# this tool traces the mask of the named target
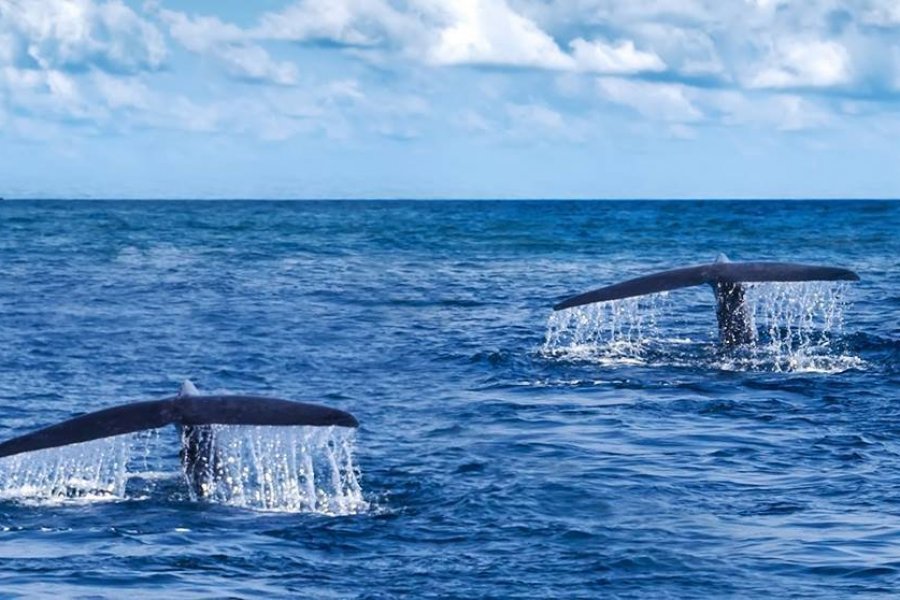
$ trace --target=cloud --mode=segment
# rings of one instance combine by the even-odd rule
[[[508,102],[501,106],[488,105],[479,110],[467,108],[456,113],[451,119],[451,124],[462,132],[491,142],[540,143],[555,143],[560,141],[579,143],[586,141],[591,125],[586,119],[568,114],[538,101],[529,102]]]
[[[214,55],[222,61],[229,73],[235,77],[252,81],[270,82],[281,85],[292,85],[298,83],[298,72],[295,65],[287,61],[279,61],[273,60],[269,53],[258,45],[246,44],[228,45],[217,48]]]
[[[453,66],[460,65],[549,69],[571,69],[575,65],[572,57],[561,50],[557,43],[531,20],[512,9],[505,0],[410,0],[406,2],[390,3],[383,0],[336,0],[327,3],[310,0],[300,0],[279,11],[264,13],[247,34],[256,39],[283,40],[309,43],[326,42],[359,50],[393,48],[397,57],[437,66]]]
[[[821,101],[817,102],[793,93],[771,93],[759,92],[750,97],[738,91],[708,90],[695,89],[691,94],[692,101],[700,107],[708,119],[715,120],[727,127],[750,127],[787,132],[807,131],[832,126],[835,122],[834,109]]]
[[[157,14],[160,20],[168,26],[169,34],[184,47],[191,52],[203,53],[222,44],[240,43],[246,40],[248,36],[244,30],[233,24],[226,23],[213,16],[197,16],[193,17],[181,12],[169,10],[158,10]]]
[[[540,104],[511,104],[507,106],[507,113],[516,130],[525,131],[532,135],[542,135],[548,133],[557,134],[564,133],[566,129],[564,118],[560,113]]]
[[[295,65],[287,61],[277,61],[262,47],[249,41],[250,33],[232,24],[225,23],[217,18],[207,16],[191,17],[176,11],[162,10],[158,13],[160,19],[168,25],[170,35],[188,51],[210,57],[222,65],[227,73],[233,77],[247,81],[272,83],[282,85],[292,85],[298,82],[298,72]]]
[[[533,0],[520,1],[516,6],[531,16],[540,24],[552,30],[572,27],[586,29],[602,27],[608,29],[613,28],[625,30],[640,23],[659,22],[683,24],[693,24],[710,23],[726,3],[710,0],[644,0],[640,2],[623,2],[619,0],[560,0],[550,3]]]
[[[439,28],[436,42],[426,52],[428,62],[437,65],[458,65],[462,64],[528,67],[551,69],[567,69],[573,66],[573,59],[561,51],[556,42],[532,21],[515,12],[502,0],[483,2],[476,0],[460,0],[452,2],[445,2],[441,11],[444,25]]]
[[[900,26],[900,4],[893,0],[882,0],[871,2],[869,7],[861,13],[861,21],[867,25],[879,27],[891,28]]]
[[[44,137],[56,129],[50,125],[56,123],[82,127],[88,133],[109,120],[109,105],[96,100],[107,93],[112,101],[124,106],[128,101],[124,81],[137,74],[155,72],[162,68],[168,52],[163,34],[155,25],[118,0],[95,2],[88,0],[48,0],[40,2],[7,0],[0,3],[0,97],[11,115],[11,131],[27,136]],[[42,121],[49,126],[38,126]]]
[[[25,0],[6,0],[0,4],[0,36],[3,40],[0,59],[21,68],[52,70],[83,70],[89,68],[128,73],[158,69],[168,55],[163,35],[156,26],[137,15],[134,11],[118,0],[96,3],[89,0],[43,0],[36,2]]]
[[[114,131],[143,127],[256,136],[272,139],[321,135],[333,139],[369,134],[412,140],[449,122],[465,130],[520,139],[529,131],[554,139],[578,140],[577,128],[616,106],[635,120],[660,124],[675,136],[689,138],[702,126],[766,128],[784,131],[824,129],[856,115],[840,113],[839,104],[849,93],[872,103],[871,113],[894,107],[900,86],[900,45],[895,37],[900,18],[896,0],[745,0],[729,2],[710,0],[557,0],[299,0],[231,23],[214,4],[203,15],[174,9],[166,0],[148,3],[140,14],[120,0],[0,0],[0,109],[7,116],[75,122]],[[203,76],[215,85],[199,86],[186,74],[213,65]],[[234,80],[262,85],[235,85]]]
[[[612,0],[564,0],[550,4],[530,0],[434,0],[335,0],[331,2],[299,0],[280,10],[262,13],[255,24],[242,28],[209,16],[190,16],[170,10],[159,11],[173,38],[191,51],[214,58],[234,77],[271,83],[290,84],[297,82],[297,69],[292,63],[272,58],[266,45],[285,41],[328,46],[380,69],[399,70],[418,64],[436,68],[457,66],[514,68],[642,77],[665,73],[669,81],[701,82],[752,89],[802,89],[822,93],[843,88],[864,76],[867,81],[893,81],[892,70],[874,60],[860,65],[857,56],[890,55],[890,43],[862,30],[866,21],[890,22],[896,11],[886,0],[853,0],[862,7],[851,13],[837,0],[811,0],[807,3],[791,3],[780,0],[747,0],[742,4],[695,0],[657,0],[625,4]]]
[[[628,4],[613,0],[562,0],[549,4],[535,0],[335,0],[329,3],[313,0],[299,0],[280,10],[263,13],[256,24],[244,30],[218,21],[209,23],[205,30],[192,31],[185,45],[215,39],[217,44],[282,41],[332,44],[380,68],[394,69],[417,63],[433,67],[463,66],[496,67],[642,76],[666,72],[668,80],[703,81],[752,89],[805,89],[819,93],[844,88],[864,72],[868,81],[892,81],[890,68],[877,64],[858,64],[857,55],[890,54],[891,43],[865,31],[866,23],[891,24],[898,15],[892,0],[825,0],[796,3],[779,0],[746,0],[741,3],[706,0],[653,0]],[[272,67],[251,72],[256,78],[286,79],[284,72]],[[200,17],[192,19],[197,25],[204,24]]]
[[[14,67],[5,67],[0,70],[0,92],[6,92],[8,107],[16,114],[43,118],[49,121],[56,121],[72,123],[86,123],[94,121],[103,114],[103,109],[95,105],[84,91],[76,78],[64,71],[52,70],[18,69]]]
[[[267,12],[260,17],[258,25],[252,29],[251,36],[258,38],[304,42],[324,41],[349,46],[375,46],[385,44],[409,31],[414,18],[396,9],[389,3],[383,0],[333,0],[326,2],[311,0],[300,0],[279,11]]]
[[[479,112],[471,109],[466,109],[454,116],[453,123],[461,129],[470,133],[475,133],[482,134],[493,133],[496,129],[495,125],[487,118]]]
[[[785,131],[797,131],[819,129],[830,124],[833,119],[830,111],[824,110],[807,99],[794,95],[779,96],[775,100],[777,113],[779,117],[778,129]]]
[[[688,76],[713,76],[727,79],[725,67],[715,42],[709,33],[697,28],[665,23],[643,23],[633,27],[632,34],[647,48],[651,48],[654,54],[660,58],[670,71]]]
[[[106,105],[113,109],[131,109],[146,110],[150,108],[152,92],[143,82],[135,78],[128,78],[114,77],[101,72],[96,72],[91,76],[97,92]]]
[[[614,46],[600,41],[587,42],[579,37],[570,43],[574,56],[575,62],[580,70],[590,72],[610,74],[624,74],[646,72],[658,72],[666,70],[666,65],[656,53],[637,50],[632,40],[623,40]]]
[[[689,99],[689,87],[680,84],[648,82],[608,77],[597,79],[597,91],[602,98],[610,102],[628,107],[650,120],[677,123],[688,123],[700,121],[704,116],[700,109]]]
[[[765,62],[749,80],[749,86],[753,88],[797,88],[810,87],[817,88],[841,86],[851,82],[852,73],[849,54],[839,42],[811,40],[812,41],[785,40],[777,43]]]
[[[635,49],[634,41],[624,40],[612,46],[601,41],[571,40],[574,55],[563,51],[555,40],[530,19],[512,8],[505,0],[411,0],[404,4],[390,4],[381,0],[336,0],[327,4],[303,0],[276,12],[265,13],[246,34],[256,39],[285,40],[300,42],[328,42],[361,50],[370,49],[395,48],[400,57],[434,66],[476,66],[530,68],[553,70],[584,70],[607,73],[626,73],[663,70],[665,66],[656,54]]]

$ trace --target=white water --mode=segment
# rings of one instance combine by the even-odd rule
[[[341,428],[236,426],[214,425],[212,429],[216,465],[201,482],[206,500],[229,505],[260,510],[298,512],[311,512],[333,515],[355,514],[366,510],[369,504],[364,500],[353,458],[353,433]]]
[[[568,360],[586,360],[604,364],[643,364],[660,362],[669,365],[696,365],[712,360],[712,367],[728,370],[758,370],[788,372],[836,372],[865,366],[859,357],[845,355],[835,344],[843,334],[843,318],[847,285],[821,282],[804,283],[768,283],[746,284],[746,300],[757,337],[753,343],[722,353],[713,344],[717,338],[714,296],[709,292],[707,318],[701,323],[675,319],[680,308],[668,293],[587,305],[552,313],[549,318],[541,353],[547,357]]]
[[[838,372],[853,368],[864,368],[864,362],[858,357],[845,354],[837,346],[844,332],[844,314],[848,284],[806,282],[802,283],[761,283],[746,285],[746,302],[752,313],[752,319],[759,334],[756,342],[729,357],[722,357],[719,367],[724,369],[745,370],[762,368],[780,372]]]
[[[667,293],[586,305],[552,313],[549,318],[542,352],[545,356],[569,359],[624,363],[631,362],[639,364],[645,362],[645,353],[651,343],[658,341],[661,336],[658,322],[660,317],[670,304]]]
[[[83,502],[121,499],[124,495],[128,477],[127,468],[132,452],[133,435],[124,435],[74,445],[63,448],[55,448],[21,454],[0,460],[0,499],[26,499],[38,503],[53,503],[61,501]]]
[[[217,458],[217,469],[204,480],[205,501],[263,511],[308,512],[332,515],[354,514],[367,510],[369,505],[364,499],[353,457],[354,432],[342,428],[234,426],[212,425]],[[179,484],[189,489],[177,458],[158,459],[163,444],[178,444],[177,437],[153,432],[119,436],[68,446],[27,453],[0,459],[0,499],[35,504],[62,504],[131,499],[126,491],[129,480],[137,476],[146,481],[175,477]]]

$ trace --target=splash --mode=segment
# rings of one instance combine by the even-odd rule
[[[709,366],[726,370],[829,373],[865,367],[860,358],[842,353],[843,318],[848,285],[829,282],[804,282],[800,283],[764,283],[746,284],[746,301],[757,336],[753,343],[736,348],[719,349],[709,343],[718,338],[715,322],[714,300],[708,299],[710,305],[697,313],[703,320],[686,319],[675,323],[671,318],[671,303],[665,293],[587,305],[552,313],[549,319],[541,354],[547,357],[568,360],[585,360],[605,365],[656,364],[691,366]],[[681,337],[665,337],[677,328],[685,332]],[[696,343],[695,339],[707,339],[708,343]]]
[[[843,354],[841,340],[843,335],[847,285],[821,282],[783,283],[767,282],[746,285],[746,299],[758,337],[754,343],[729,356],[722,356],[719,365],[722,369],[737,370],[761,369],[782,372],[815,372],[830,373],[864,367],[864,362],[858,357]]]
[[[552,313],[549,319],[541,353],[546,357],[591,361],[641,364],[645,362],[647,352],[653,343],[660,338],[659,318],[669,304],[667,293],[639,297],[586,305]]]
[[[364,499],[353,460],[353,433],[337,428],[236,426],[212,426],[215,463],[211,471],[205,474],[201,483],[206,500],[228,505],[267,511],[312,512],[331,515],[353,514],[365,511],[369,505]]]
[[[328,515],[356,514],[368,509],[359,481],[359,474],[353,460],[354,434],[341,428],[297,427],[230,426],[217,425],[213,427],[216,460],[214,472],[207,473],[203,483],[205,501],[261,511],[310,512]],[[154,458],[165,441],[154,431],[112,437],[68,446],[37,451],[0,459],[0,500],[13,500],[29,504],[65,504],[138,499],[147,491],[143,489],[136,498],[131,480],[155,481],[164,478],[184,481],[180,466],[172,457]]]
[[[0,499],[29,500],[34,503],[47,504],[70,502],[84,502],[121,499],[124,495],[128,476],[127,470],[131,455],[134,436],[124,435],[78,444],[66,447],[43,450],[18,455],[0,460]]]

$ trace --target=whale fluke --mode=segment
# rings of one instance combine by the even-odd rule
[[[181,425],[209,425],[213,424],[234,425],[286,426],[337,426],[354,428],[358,426],[358,421],[349,413],[340,410],[318,405],[265,397],[237,395],[223,395],[221,396],[192,396],[180,398],[174,401],[178,412],[178,419],[175,423]]]
[[[571,297],[557,304],[552,308],[556,311],[592,303],[608,301],[661,292],[708,283],[710,279],[710,264],[671,270],[640,277],[590,291]]]
[[[174,422],[173,398],[163,400],[140,402],[106,409],[83,415],[7,441],[0,443],[0,457],[4,457],[32,451],[84,442],[149,429],[159,428]]]
[[[856,281],[860,279],[856,273],[848,269],[834,267],[775,262],[723,262],[713,264],[713,283],[786,282],[825,281]]]
[[[191,385],[188,391],[184,387],[178,396],[159,400],[134,403],[105,409],[76,417],[58,424],[0,443],[0,458],[26,452],[62,446],[145,430],[159,428],[171,424],[187,427],[208,425],[325,426],[358,427],[358,421],[350,413],[322,406],[266,397],[241,395],[191,395],[197,390]]]
[[[592,303],[608,301],[661,292],[704,284],[710,284],[716,293],[718,318],[721,338],[727,344],[750,342],[753,336],[744,304],[744,290],[740,283],[761,282],[857,281],[860,277],[850,269],[822,266],[776,262],[729,262],[726,256],[720,255],[714,263],[665,271],[636,278],[583,293],[566,299],[553,306],[553,310],[557,311]]]
[[[709,264],[670,270],[636,278],[620,283],[600,288],[565,299],[552,308],[557,311],[586,304],[619,299],[667,291],[704,284],[766,282],[832,281],[838,280],[855,281],[859,280],[859,276],[850,269],[789,263],[771,262],[717,262]]]

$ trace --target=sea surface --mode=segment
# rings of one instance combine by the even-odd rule
[[[207,500],[195,499],[180,472],[176,427],[0,459],[0,598],[800,598],[897,597],[900,578],[900,204],[888,202],[526,202],[10,201],[0,202],[0,440],[89,411],[173,395],[187,378],[203,392],[260,394],[339,407],[358,417],[360,429],[218,427],[219,440],[234,466]],[[726,351],[718,346],[713,295],[706,286],[553,313],[551,306],[570,295],[659,270],[713,261],[721,251],[734,260],[792,261],[852,268],[862,279],[854,283],[756,284],[747,291],[759,337],[750,346]]]

